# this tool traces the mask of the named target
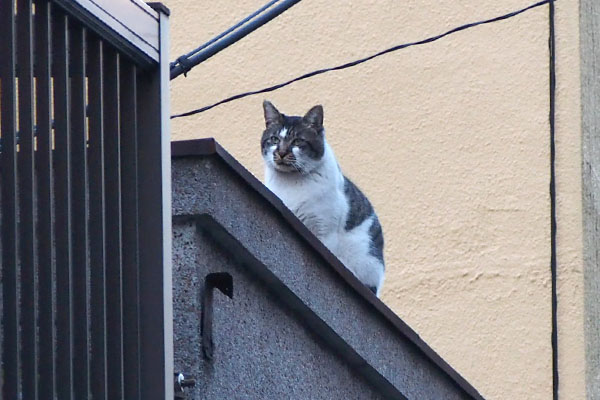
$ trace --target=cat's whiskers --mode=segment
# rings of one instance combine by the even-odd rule
[[[293,161],[292,161],[290,165],[295,168],[297,172],[303,173],[303,170],[300,164],[295,160]]]
[[[294,157],[294,161],[291,164],[297,171],[303,175],[308,175],[309,171],[307,167],[307,163],[305,161],[295,158]]]

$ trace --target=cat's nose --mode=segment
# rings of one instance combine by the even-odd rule
[[[285,150],[282,151],[280,148],[278,151],[277,149],[278,155],[281,157],[279,158],[283,158],[286,154],[287,156],[287,151]]]

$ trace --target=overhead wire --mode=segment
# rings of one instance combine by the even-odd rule
[[[190,116],[207,111],[223,104],[250,96],[274,91],[302,80],[328,72],[341,70],[353,67],[389,53],[410,47],[430,43],[438,40],[455,33],[478,26],[492,23],[508,19],[514,17],[532,9],[548,4],[552,0],[543,0],[526,7],[500,16],[480,21],[462,25],[440,34],[417,41],[397,45],[360,59],[336,66],[317,70],[310,72],[289,80],[285,82],[270,86],[262,89],[244,92],[233,96],[228,97],[215,103],[193,110],[171,116],[172,119]]]

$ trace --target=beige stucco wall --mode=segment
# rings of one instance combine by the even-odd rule
[[[600,394],[587,393],[586,398],[585,383],[584,323],[583,311],[584,307],[582,201],[582,164],[581,147],[582,143],[579,35],[579,2],[571,0],[566,2],[557,2],[557,113],[556,118],[557,219],[558,281],[558,294],[559,374],[561,399],[598,399]]]
[[[395,52],[352,69],[325,74],[269,94],[246,98],[195,116],[173,120],[172,133],[175,140],[213,136],[254,174],[263,177],[259,141],[263,125],[261,103],[266,97],[285,113],[299,115],[318,102],[324,106],[327,135],[345,172],[370,196],[385,229],[387,273],[382,299],[488,399],[548,399],[552,397],[552,375],[550,278],[548,72],[548,8],[541,7],[509,20],[464,31],[434,43]],[[400,43],[422,39],[468,22],[492,17],[529,5],[527,0],[506,0],[501,2],[397,0],[335,2],[316,0],[300,2],[276,20],[172,82],[172,111],[176,113],[207,105],[233,94],[278,83],[316,69],[340,64]],[[561,399],[584,399],[581,250],[581,209],[579,83],[577,1],[558,1],[558,105],[557,138],[559,253],[559,297]],[[203,1],[166,0],[171,9],[172,53],[173,58],[199,45],[264,4],[265,0]]]

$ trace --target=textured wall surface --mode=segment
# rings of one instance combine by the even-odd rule
[[[256,175],[262,177],[259,140],[263,125],[261,102],[266,97],[287,114],[303,113],[316,102],[324,105],[326,132],[343,169],[370,197],[381,218],[386,238],[387,275],[382,299],[489,399],[549,399],[552,393],[550,271],[548,76],[548,8],[542,7],[509,20],[468,30],[431,44],[392,53],[352,69],[322,75],[269,94],[246,98],[189,118],[173,120],[173,139],[184,139],[213,136]],[[465,23],[489,18],[529,5],[532,1],[510,0],[499,2],[463,1],[389,0],[342,1],[304,0],[266,26],[172,82],[172,111],[176,113],[210,104],[230,95],[278,83],[316,69],[343,63],[400,43],[422,39]],[[562,399],[580,399],[584,390],[580,122],[578,1],[557,1],[558,93],[557,148],[560,358]],[[204,2],[166,0],[171,16],[173,58],[199,45],[263,5],[263,0]]]
[[[558,351],[559,385],[559,398],[573,400],[586,398],[584,327],[584,278],[583,247],[582,166],[581,87],[580,51],[579,34],[579,1],[557,2],[556,36],[557,68],[556,157],[557,224]]]
[[[383,399],[347,365],[322,344],[295,319],[293,313],[279,305],[280,301],[244,267],[239,265],[209,239],[196,232],[196,223],[175,223],[174,228],[174,276],[175,370],[196,376],[198,384],[190,392],[190,399],[283,399],[287,398],[306,399],[358,398],[363,399]],[[201,356],[199,311],[201,307],[198,297],[202,295],[204,275],[213,272],[228,272],[233,275],[234,289],[233,300],[214,290],[214,318],[213,325],[215,352],[213,361],[207,363]]]
[[[283,398],[270,396],[275,393],[285,393],[287,386],[298,395],[285,398],[377,398],[354,373],[324,349],[315,338],[293,319],[297,312],[276,305],[283,300],[265,293],[265,287],[256,280],[257,273],[249,263],[233,262],[204,235],[198,235],[193,225],[176,221],[179,217],[208,213],[240,242],[306,305],[338,336],[364,360],[356,368],[365,369],[365,361],[409,399],[471,399],[446,374],[395,329],[327,265],[323,260],[268,203],[219,160],[201,158],[174,160],[173,167],[174,260],[175,343],[176,367],[193,374],[200,370],[200,383],[208,385],[207,398],[232,398],[224,395],[235,389],[225,385],[237,385],[254,394],[249,398]],[[206,273],[225,269],[234,276],[234,301],[215,293],[215,332],[219,332],[215,339],[217,350],[215,367],[208,367],[199,359],[197,304],[194,297],[200,292],[198,286]],[[300,395],[303,380],[313,385],[311,394]],[[325,381],[321,374],[338,374]],[[261,390],[270,392],[263,397],[259,396]],[[318,393],[319,387],[331,392]],[[341,389],[335,382],[348,387]],[[233,377],[238,369],[241,375]],[[343,395],[346,389],[352,395]]]
[[[593,0],[581,0],[581,25],[582,101],[583,152],[584,238],[585,317],[587,398],[591,400],[600,400],[600,80],[600,4]]]

